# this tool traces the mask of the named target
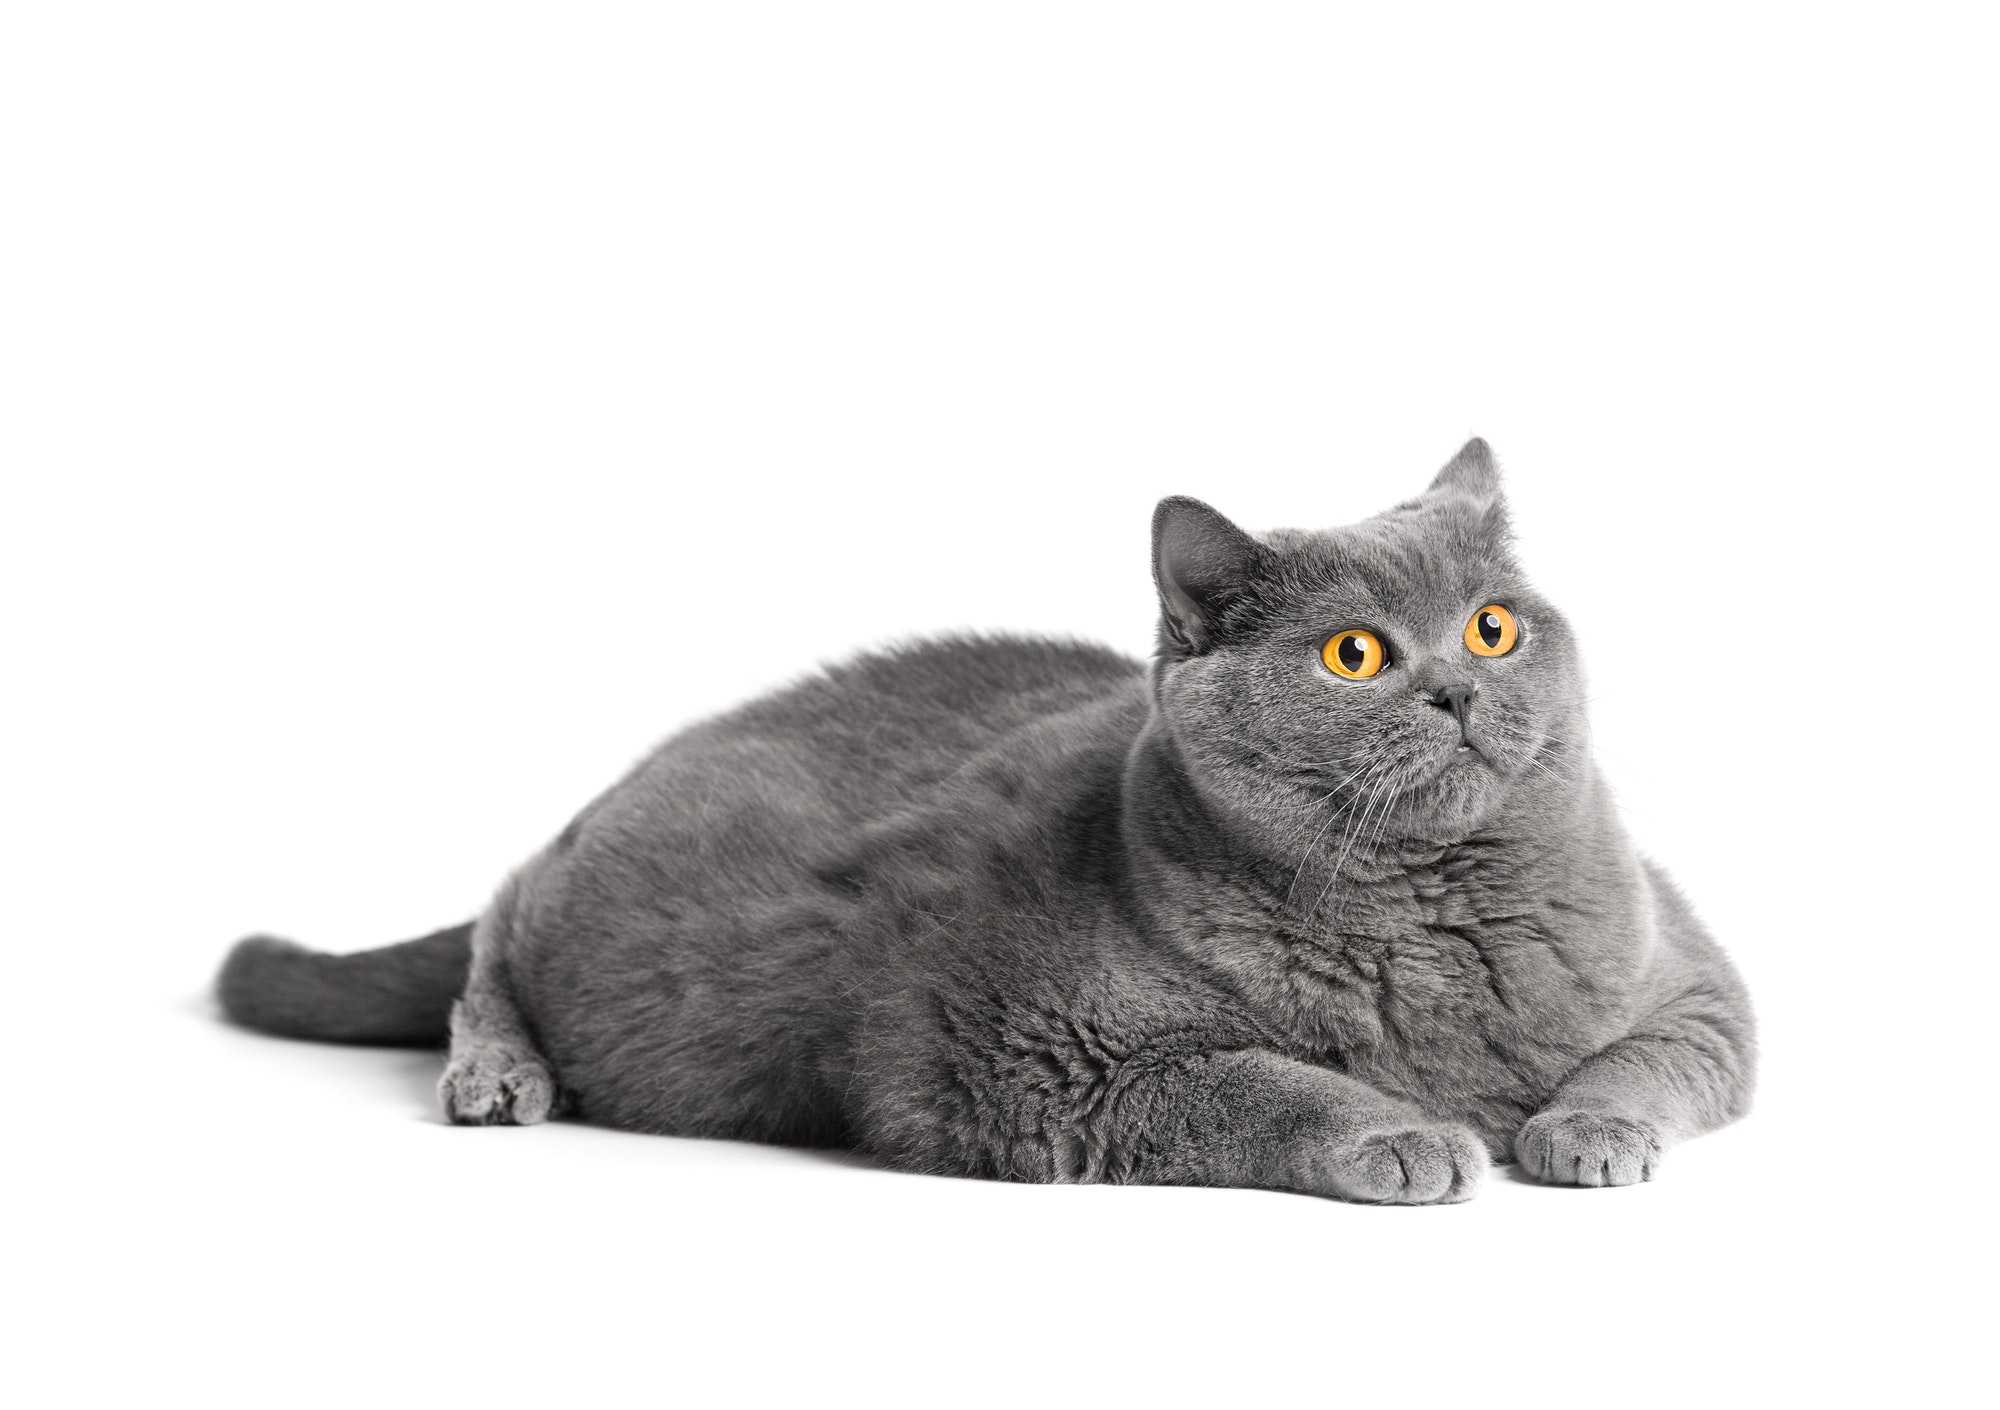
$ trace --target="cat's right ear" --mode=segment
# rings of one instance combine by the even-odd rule
[[[1153,518],[1153,564],[1167,638],[1188,653],[1201,653],[1213,645],[1218,615],[1250,582],[1259,549],[1257,541],[1212,507],[1191,497],[1173,496],[1160,501]]]

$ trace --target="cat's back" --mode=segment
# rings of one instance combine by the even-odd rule
[[[1051,638],[964,635],[922,640],[859,655],[676,734],[575,818],[538,861],[549,881],[582,870],[603,887],[626,873],[689,898],[782,888],[815,858],[846,844],[857,830],[920,801],[974,757],[1034,721],[1141,687],[1143,666],[1100,645]]]
[[[731,729],[749,737],[793,739],[804,745],[847,797],[902,799],[936,781],[1003,736],[1044,717],[1060,714],[1135,685],[1145,670],[1138,661],[1097,645],[1071,640],[1017,636],[955,636],[920,641],[855,658],[783,692],[755,702],[725,718]]]
[[[845,824],[863,823],[915,798],[999,738],[1039,718],[1061,713],[1130,686],[1144,674],[1139,662],[1098,645],[1051,638],[964,635],[921,640],[858,655],[684,732],[661,747],[635,778],[660,786],[698,772],[753,784],[770,798],[811,796],[816,810]]]

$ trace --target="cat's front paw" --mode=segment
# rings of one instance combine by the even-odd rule
[[[1334,1193],[1345,1199],[1375,1203],[1410,1204],[1455,1203],[1473,1198],[1483,1182],[1491,1158],[1485,1146],[1470,1129],[1456,1125],[1416,1124],[1372,1131],[1336,1145],[1326,1171]]]
[[[1659,1132],[1651,1123],[1632,1117],[1576,1110],[1548,1109],[1532,1117],[1517,1134],[1514,1145],[1517,1163],[1531,1176],[1546,1183],[1596,1186],[1630,1185],[1651,1179],[1664,1148]]]

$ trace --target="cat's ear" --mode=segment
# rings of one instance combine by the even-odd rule
[[[1426,498],[1447,495],[1470,500],[1481,510],[1499,499],[1501,492],[1500,474],[1490,447],[1482,438],[1474,437],[1437,473],[1426,492]]]
[[[1425,503],[1454,503],[1470,509],[1476,523],[1496,534],[1505,535],[1507,527],[1507,513],[1499,469],[1490,447],[1482,438],[1474,437],[1437,473],[1422,498]]]
[[[1153,567],[1161,602],[1165,635],[1183,650],[1196,653],[1208,650],[1215,640],[1215,624],[1220,612],[1247,587],[1255,568],[1259,547],[1256,540],[1206,503],[1188,497],[1172,496],[1160,501],[1153,518]]]

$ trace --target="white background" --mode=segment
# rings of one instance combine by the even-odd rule
[[[1995,393],[1995,38],[1977,7],[958,6],[139,6],[13,5],[0,22],[0,586],[5,592],[7,1222],[1,1378],[36,1404],[1342,1403],[1363,1396],[1419,1405],[1969,1403],[1991,1314]],[[1011,1187],[893,1175],[845,1157],[550,1128],[466,1131],[438,1124],[433,1055],[313,1048],[225,1030],[204,991],[227,942],[254,929],[355,949],[470,916],[508,868],[665,732],[868,643],[953,626],[1069,631],[1143,652],[1152,624],[1145,526],[1158,495],[1197,493],[1252,527],[1351,521],[1409,495],[1475,431],[1501,454],[1530,570],[1573,615],[1590,661],[1599,751],[1639,842],[1671,865],[1748,974],[1765,1025],[1765,1084],[1751,1120],[1675,1151],[1656,1184],[1617,1191],[1543,1190],[1499,1171],[1469,1206],[1387,1211],[1259,1192]]]

